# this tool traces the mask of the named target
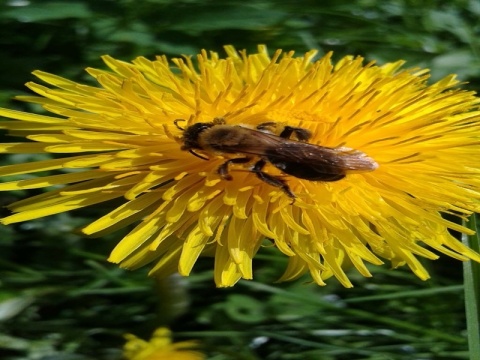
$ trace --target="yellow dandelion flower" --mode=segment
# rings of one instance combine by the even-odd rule
[[[54,117],[2,109],[0,115],[14,120],[3,121],[0,125],[32,141],[0,145],[1,152],[28,153],[46,152],[70,156],[0,168],[0,175],[17,175],[56,169],[64,173],[0,184],[1,191],[58,186],[51,191],[10,205],[13,214],[3,219],[4,224],[24,221],[121,198],[125,203],[83,229],[87,235],[103,235],[133,223],[137,225],[113,250],[109,260],[125,268],[136,268],[155,261],[151,274],[166,274],[177,270],[183,276],[189,275],[199,255],[215,255],[214,275],[217,286],[233,286],[240,278],[252,279],[252,260],[266,238],[288,257],[288,267],[280,280],[291,280],[309,272],[317,285],[333,275],[346,287],[353,286],[344,271],[350,263],[364,276],[371,276],[366,263],[380,265],[388,259],[394,268],[406,264],[423,280],[429,275],[416,257],[436,259],[439,252],[460,260],[480,260],[480,256],[453,237],[448,230],[471,233],[468,229],[441,216],[449,213],[463,219],[480,209],[480,100],[471,92],[455,88],[458,83],[452,75],[428,86],[428,70],[401,70],[402,61],[379,66],[363,63],[362,57],[345,57],[333,65],[330,53],[314,62],[315,50],[298,57],[277,50],[271,58],[264,46],[259,46],[258,53],[248,54],[226,46],[227,58],[204,51],[195,58],[172,59],[173,67],[164,55],[153,61],[141,57],[128,64],[105,55],[104,59],[111,70],[86,69],[100,83],[98,87],[82,85],[41,71],[33,73],[50,87],[28,82],[27,86],[41,96],[23,96],[18,99],[43,105]]]
[[[130,334],[125,335],[127,342],[124,347],[124,358],[128,360],[201,360],[206,358],[203,354],[192,349],[198,348],[199,344],[195,341],[187,341],[172,343],[171,338],[171,331],[166,328],[158,328],[154,333],[148,342],[139,338],[134,335]]]

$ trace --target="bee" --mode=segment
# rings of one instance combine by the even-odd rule
[[[183,129],[179,124],[184,119],[178,119],[173,122],[183,132],[181,149],[187,151],[204,160],[210,160],[202,153],[209,153],[217,155],[230,154],[239,156],[228,159],[216,170],[223,180],[233,180],[229,170],[231,164],[252,164],[248,170],[256,175],[259,179],[272,186],[280,188],[289,198],[296,199],[294,194],[283,177],[269,174],[264,171],[265,165],[270,164],[280,170],[283,174],[310,181],[333,182],[343,179],[350,172],[366,172],[375,170],[379,165],[363,152],[343,147],[333,148],[311,144],[307,142],[311,137],[311,131],[299,127],[285,126],[278,136],[270,130],[278,125],[272,121],[260,124],[254,129],[239,125],[227,125],[223,118],[215,118],[212,122],[196,123]]]

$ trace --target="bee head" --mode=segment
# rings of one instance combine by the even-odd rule
[[[201,149],[199,142],[199,137],[202,132],[214,126],[214,123],[197,123],[188,127],[184,130],[183,137],[183,143],[182,150]]]

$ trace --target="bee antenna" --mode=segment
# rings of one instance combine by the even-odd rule
[[[201,159],[205,160],[209,160],[209,158],[207,158],[197,153],[190,149],[189,152],[193,155]]]
[[[180,122],[186,122],[186,120],[182,119],[177,119],[173,121],[175,122],[174,123],[177,128],[183,131],[186,129],[181,127],[177,124]]]

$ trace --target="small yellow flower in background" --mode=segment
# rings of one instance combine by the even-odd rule
[[[198,348],[199,344],[195,341],[187,341],[172,343],[171,338],[171,331],[166,328],[158,328],[154,333],[148,342],[139,338],[134,335],[130,334],[125,335],[127,342],[124,347],[124,358],[128,360],[201,360],[206,358],[203,354],[192,349]]]
[[[441,214],[451,214],[463,219],[480,209],[480,101],[474,93],[455,88],[458,83],[452,75],[428,86],[428,70],[401,70],[402,61],[378,66],[363,63],[363,58],[346,57],[332,65],[331,53],[314,62],[315,50],[299,57],[278,51],[270,58],[264,46],[259,46],[258,52],[250,55],[227,46],[225,60],[214,53],[203,52],[195,58],[172,59],[173,69],[164,55],[151,62],[141,57],[128,64],[105,55],[104,60],[111,70],[86,69],[98,81],[99,87],[82,85],[38,70],[33,73],[50,87],[28,82],[28,87],[41,96],[21,96],[20,100],[41,104],[53,117],[2,109],[0,115],[14,120],[0,122],[0,126],[32,141],[0,145],[0,150],[7,153],[52,153],[70,156],[0,168],[0,175],[15,175],[57,170],[60,174],[1,183],[1,191],[67,185],[11,205],[12,215],[3,219],[4,225],[28,220],[121,198],[124,204],[82,229],[87,235],[104,235],[131,224],[138,224],[114,249],[109,260],[131,269],[156,261],[151,274],[168,274],[176,271],[185,276],[189,275],[198,257],[207,253],[215,256],[214,275],[217,286],[232,286],[241,278],[252,279],[252,261],[266,237],[289,259],[288,266],[280,280],[291,280],[309,272],[317,285],[333,275],[346,287],[353,286],[343,270],[350,263],[364,276],[372,276],[364,263],[381,265],[386,258],[395,267],[407,264],[418,277],[427,280],[428,274],[416,256],[435,259],[442,253],[460,260],[480,260],[480,256],[450,235],[449,229],[471,234],[470,230],[443,218]],[[253,131],[274,132],[276,140],[282,128],[299,128],[309,133],[308,143],[348,153],[364,161],[364,171],[346,171],[346,177],[326,182],[298,176],[300,169],[295,162],[274,164],[266,160],[261,168],[263,180],[251,168],[263,159],[256,150],[250,155],[255,161],[231,163],[223,177],[219,169],[227,160],[245,157],[243,151],[239,154],[191,149],[185,145],[184,130],[195,124],[215,122],[230,126],[240,125]]]

